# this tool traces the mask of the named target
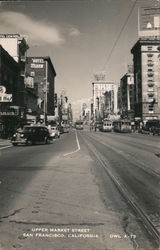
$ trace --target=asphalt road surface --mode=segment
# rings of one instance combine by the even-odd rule
[[[114,249],[155,249],[155,242],[144,227],[141,220],[126,201],[125,197],[121,193],[101,165],[98,159],[94,154],[92,149],[96,150],[107,162],[109,168],[112,173],[125,187],[144,211],[154,224],[158,231],[160,228],[159,214],[160,208],[159,179],[160,171],[159,166],[160,160],[159,156],[160,148],[159,137],[136,134],[123,134],[113,133],[91,132],[86,129],[82,131],[71,130],[68,134],[64,134],[58,139],[47,145],[4,147],[0,147],[0,249],[41,249]]]

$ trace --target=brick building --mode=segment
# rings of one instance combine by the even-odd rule
[[[38,104],[37,110],[37,114],[42,115],[54,115],[55,113],[55,99],[54,101],[55,95],[55,79],[56,73],[50,57],[27,57],[26,68],[26,79],[28,78],[33,79],[30,89],[34,89],[37,96],[37,106]]]

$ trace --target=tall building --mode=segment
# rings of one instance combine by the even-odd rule
[[[21,115],[23,119],[24,106],[23,99],[22,101],[20,97],[21,95],[21,88],[20,88],[23,83],[21,78],[20,75],[20,69],[19,65],[8,53],[0,44],[0,136],[5,137],[6,137],[12,134],[15,128],[19,123],[21,119]]]
[[[143,120],[144,122],[150,119],[160,119],[160,49],[159,51],[160,45],[160,39],[139,39],[132,49],[131,51],[133,55],[134,67],[134,77],[135,81],[134,92],[134,107],[135,117]]]
[[[97,73],[94,78],[94,82],[92,83],[93,91],[93,114],[94,120],[96,120],[103,119],[105,116],[105,112],[107,112],[106,108],[106,98],[108,97],[107,92],[109,92],[111,93],[111,97],[110,102],[114,104],[113,105],[110,105],[110,109],[108,112],[114,112],[115,107],[114,98],[114,82],[110,81],[106,81],[106,78],[104,73]]]
[[[36,90],[37,98],[38,113],[42,116],[51,115],[53,116],[55,113],[55,81],[56,73],[50,57],[27,57],[26,67],[25,74],[26,76],[25,81],[26,87],[30,88],[31,91]]]
[[[153,6],[155,7],[144,7],[139,9],[139,39],[136,43],[131,50],[132,55],[133,53],[134,69],[134,79],[135,83],[134,88],[134,105],[135,119],[141,119],[144,123],[148,120],[153,119],[160,119],[160,7]]]

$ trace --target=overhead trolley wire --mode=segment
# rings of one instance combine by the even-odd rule
[[[134,2],[132,7],[129,13],[129,14],[126,19],[117,37],[109,54],[103,66],[102,70],[104,70],[108,63],[117,44],[125,27],[128,22],[129,19],[132,13],[137,2],[137,0],[134,1],[136,2]]]

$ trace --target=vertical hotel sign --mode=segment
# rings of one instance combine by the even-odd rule
[[[160,37],[160,5],[159,7],[155,6],[156,7],[143,7],[139,8],[139,14],[138,18],[139,22],[138,26],[138,33],[139,37],[156,37]]]

